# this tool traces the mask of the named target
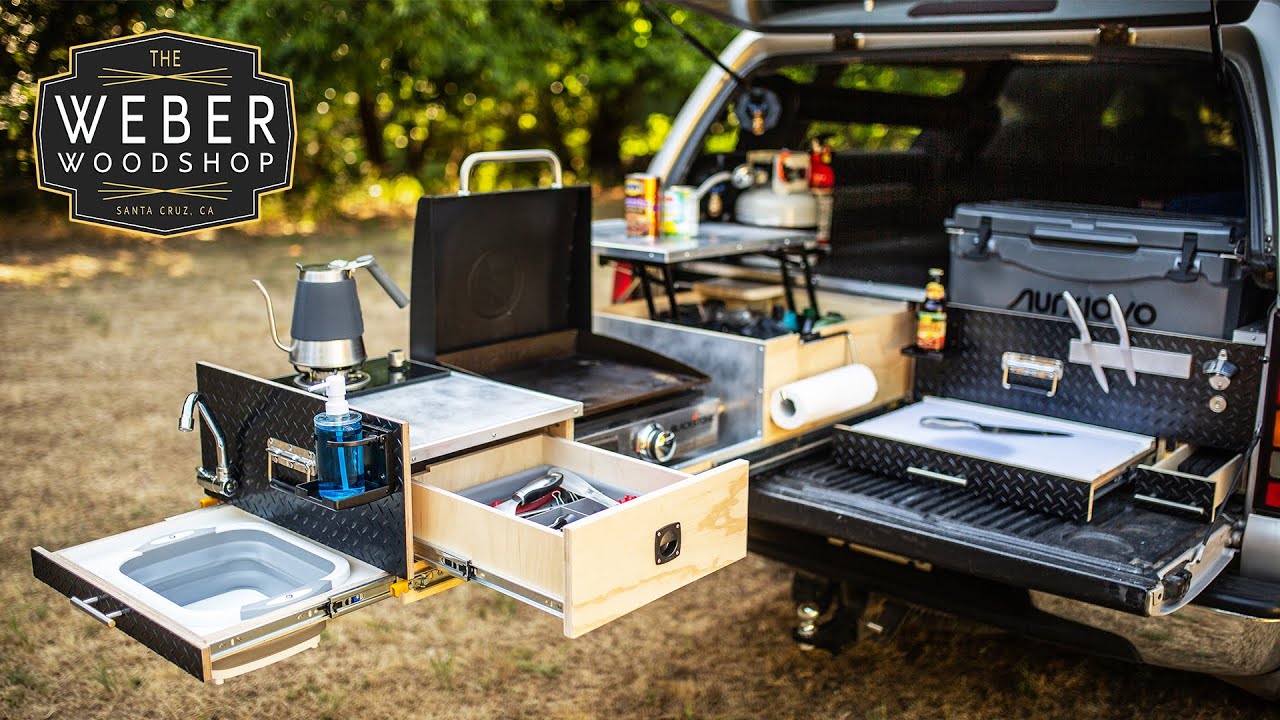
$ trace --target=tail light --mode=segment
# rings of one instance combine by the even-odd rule
[[[1266,389],[1262,411],[1263,425],[1261,429],[1259,460],[1253,495],[1253,505],[1255,510],[1268,514],[1280,514],[1280,374],[1274,364],[1267,369]],[[1272,314],[1267,356],[1273,358],[1280,349],[1280,314]]]

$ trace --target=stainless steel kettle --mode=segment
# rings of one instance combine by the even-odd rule
[[[273,305],[267,290],[259,280],[253,280],[265,299],[272,339],[279,348],[289,353],[290,362],[301,372],[306,373],[347,370],[361,367],[367,357],[362,338],[364,325],[354,277],[355,270],[366,267],[399,308],[408,307],[409,299],[371,255],[364,255],[352,261],[335,260],[325,264],[297,264],[299,274],[296,286],[291,331],[292,343],[285,345],[277,333]]]

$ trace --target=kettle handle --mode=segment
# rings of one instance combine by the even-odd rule
[[[389,275],[377,262],[371,254],[357,257],[354,264],[365,267],[396,304],[401,308],[407,307],[410,303],[410,299],[398,286]]]

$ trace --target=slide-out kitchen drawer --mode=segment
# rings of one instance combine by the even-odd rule
[[[912,481],[948,484],[999,503],[1052,514],[1079,522],[1090,522],[1096,499],[1118,486],[1114,481],[1152,453],[1155,438],[1028,413],[943,398],[925,397],[920,401],[851,426],[837,425],[832,439],[836,460],[847,467]]]
[[[1232,479],[1239,469],[1243,456],[1219,451],[1200,451],[1195,445],[1183,444],[1154,464],[1140,464],[1133,469],[1131,476],[1135,502],[1152,509],[1186,515],[1212,522],[1218,508],[1225,499]]]
[[[214,683],[267,666],[317,645],[329,618],[368,606],[387,596],[393,578],[380,569],[228,505],[218,505],[58,551],[32,548],[33,575],[70,599],[73,605],[104,625],[120,630],[197,678]]]
[[[433,465],[414,477],[412,505],[414,546],[419,557],[564,618],[565,635],[575,638],[746,556],[748,463],[740,460],[693,475],[547,435],[535,435]],[[583,477],[639,496],[554,530],[457,494],[497,479],[544,465],[562,468]]]

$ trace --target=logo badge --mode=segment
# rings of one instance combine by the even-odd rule
[[[291,81],[260,72],[260,50],[256,47],[169,31],[161,31],[71,48],[70,72],[39,81],[34,138],[39,188],[69,196],[71,220],[160,236],[170,236],[257,220],[260,196],[291,187],[296,133]]]

